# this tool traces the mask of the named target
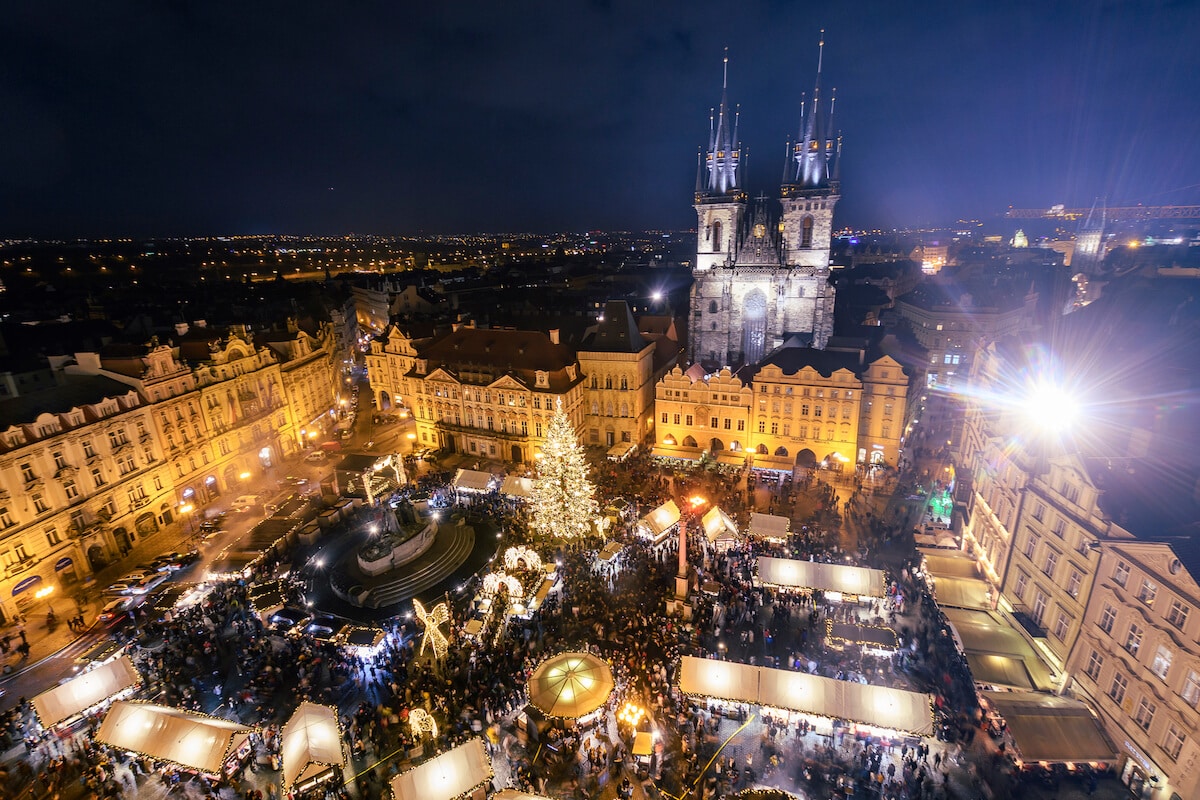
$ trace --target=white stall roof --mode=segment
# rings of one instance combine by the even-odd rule
[[[759,668],[742,663],[685,656],[681,660],[679,688],[686,694],[740,702],[756,703],[759,695]]]
[[[842,565],[760,556],[758,560],[758,579],[761,584],[792,588],[802,588],[876,598],[885,597],[886,585],[884,573],[880,570]]]
[[[494,774],[490,761],[485,753],[482,738],[473,738],[461,745],[437,756],[412,769],[395,776],[390,784],[395,800],[449,800],[464,795],[490,780]]]
[[[719,507],[713,507],[702,516],[702,524],[705,534],[709,541],[715,541],[720,538],[732,536],[736,537],[738,530],[736,523]]]
[[[335,708],[304,701],[296,710],[283,728],[281,734],[281,751],[284,786],[289,791],[296,784],[320,774],[330,767],[342,767],[345,762]]]
[[[156,704],[116,701],[106,715],[95,737],[98,742],[209,774],[219,774],[226,757],[252,732],[252,728],[233,722]]]
[[[758,513],[752,513],[750,517],[749,532],[752,537],[770,540],[783,540],[787,538],[790,530],[790,521],[787,517]]]
[[[501,493],[510,497],[526,499],[532,496],[533,479],[525,477],[509,475],[505,477],[504,481],[501,488]]]
[[[475,470],[459,469],[456,474],[454,481],[455,488],[477,491],[486,491],[490,490],[492,486],[493,477],[490,473]]]
[[[657,539],[680,521],[681,513],[673,500],[669,500],[644,517],[638,524],[646,529],[651,537]]]
[[[46,728],[51,728],[110,698],[140,683],[140,676],[130,658],[126,655],[79,675],[64,683],[45,691],[33,698],[32,702],[40,723]]]
[[[637,449],[637,444],[632,442],[618,442],[611,447],[606,454],[608,458],[614,460],[622,460],[626,458]]]

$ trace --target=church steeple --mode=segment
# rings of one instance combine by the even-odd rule
[[[823,63],[824,29],[819,39],[818,62],[811,107],[805,98],[802,102],[799,135],[793,149],[794,169],[789,184],[802,189],[827,187],[837,168],[837,152],[832,124],[836,94],[836,88],[831,93],[827,114],[824,108],[821,97],[821,82]]]
[[[702,191],[709,195],[724,195],[739,188],[740,143],[738,139],[739,112],[735,109],[731,112],[727,96],[728,76],[728,47],[723,58],[723,82],[720,106],[710,113],[710,133],[706,161],[706,177]]]

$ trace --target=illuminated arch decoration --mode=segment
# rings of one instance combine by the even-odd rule
[[[501,587],[506,588],[511,599],[519,599],[524,597],[523,587],[519,579],[504,572],[493,572],[483,577],[483,593],[488,596],[495,596]]]
[[[425,630],[419,654],[423,654],[427,643],[432,645],[435,657],[440,660],[448,653],[449,638],[440,629],[441,625],[449,622],[450,617],[448,604],[444,602],[438,604],[428,611],[424,607],[415,597],[413,601],[415,614],[424,626]]]
[[[422,708],[417,707],[410,710],[408,717],[411,732],[414,737],[421,738],[423,732],[427,733],[432,738],[436,739],[438,732],[437,724],[433,717],[426,711]]]
[[[523,562],[525,570],[534,571],[539,571],[542,567],[541,557],[531,548],[524,546],[514,546],[507,549],[504,556],[505,565],[507,570],[517,570],[521,568]]]

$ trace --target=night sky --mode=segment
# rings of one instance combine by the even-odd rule
[[[0,236],[155,236],[257,233],[447,233],[692,227],[696,149],[707,140],[709,108],[719,102],[722,48],[730,47],[730,99],[742,106],[742,142],[750,151],[748,182],[753,193],[778,191],[785,139],[797,131],[802,92],[812,92],[819,29],[826,28],[825,87],[838,87],[837,124],[845,139],[839,226],[907,226],[998,214],[1007,206],[1087,205],[1100,194],[1113,203],[1200,203],[1200,2],[1176,2],[843,2],[498,2],[178,2],[45,2],[8,3],[0,30]]]

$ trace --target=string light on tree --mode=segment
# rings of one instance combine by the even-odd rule
[[[598,511],[594,487],[588,477],[588,470],[583,451],[576,438],[574,428],[562,408],[562,402],[559,398],[549,425],[532,493],[532,529],[535,534],[549,538],[577,538],[590,534]]]

